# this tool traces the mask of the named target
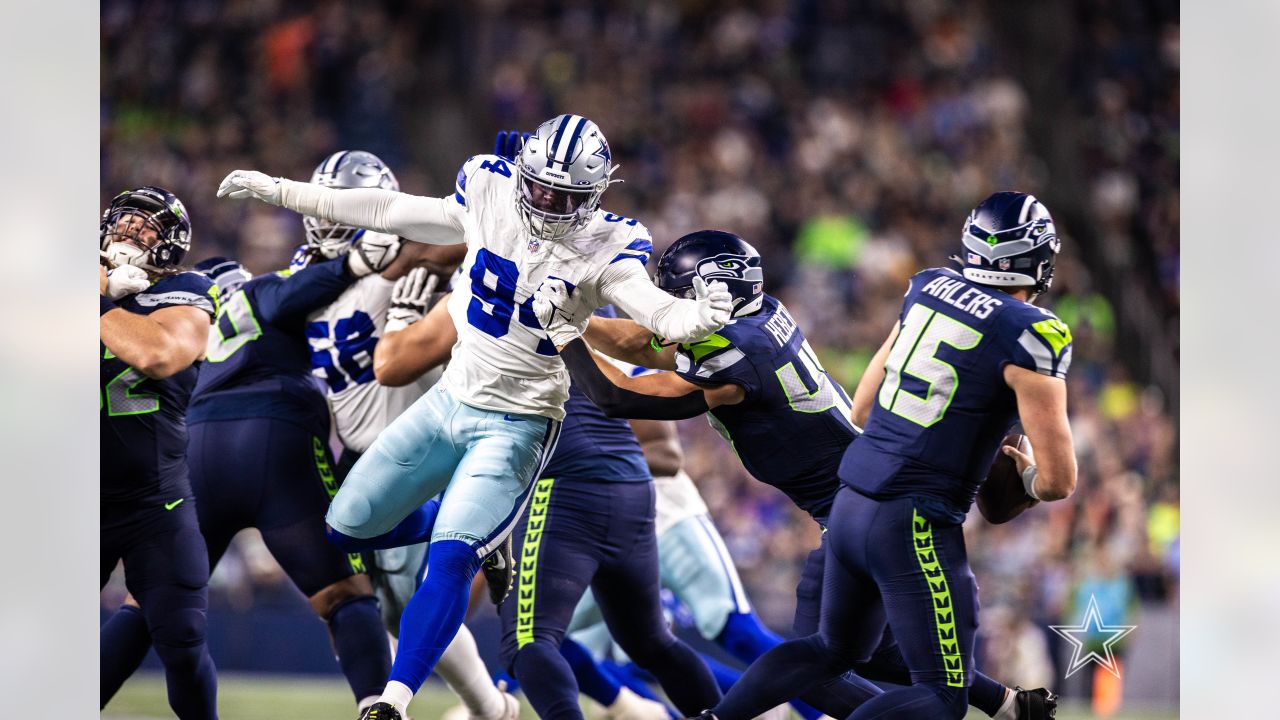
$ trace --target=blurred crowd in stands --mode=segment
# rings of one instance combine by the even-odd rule
[[[284,266],[303,233],[298,216],[259,204],[214,200],[217,183],[232,168],[256,169],[305,181],[321,158],[339,148],[372,150],[392,165],[405,191],[444,197],[465,157],[488,150],[498,129],[530,129],[560,111],[586,114],[603,128],[620,168],[604,206],[648,225],[658,252],[683,233],[706,227],[734,230],[764,255],[767,289],[787,303],[826,367],[850,390],[894,321],[907,278],[919,268],[946,264],[968,210],[991,191],[1014,188],[1034,192],[1054,212],[1064,247],[1053,290],[1042,302],[1069,323],[1075,338],[1070,404],[1080,463],[1079,491],[1071,501],[1035,508],[1005,527],[970,518],[969,550],[982,592],[985,659],[991,672],[1035,686],[1018,667],[1049,662],[1047,624],[1075,620],[1092,594],[1111,624],[1132,620],[1141,604],[1176,604],[1178,571],[1179,21],[1176,1],[1142,0],[1019,3],[1014,0],[784,0],[667,2],[292,2],[284,0],[106,0],[102,5],[102,200],[129,186],[164,184],[185,200],[196,230],[192,261],[215,254],[238,256],[257,273]],[[750,479],[702,419],[681,424],[689,463],[765,620],[788,630],[798,563],[819,538],[818,530],[776,492]],[[249,543],[239,574],[223,571],[214,601],[246,604],[272,584],[272,568]]]

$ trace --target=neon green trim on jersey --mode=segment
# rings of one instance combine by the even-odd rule
[[[929,587],[933,602],[935,627],[937,631],[939,646],[947,676],[947,685],[953,687],[965,687],[965,675],[955,623],[954,610],[947,580],[938,560],[934,545],[931,524],[913,508],[913,543],[918,563]]]
[[[530,504],[526,530],[522,545],[518,571],[516,603],[517,607],[516,641],[518,649],[533,642],[534,616],[538,554],[542,535],[546,524],[551,490],[554,482],[554,478],[545,478],[537,481]]]
[[[213,314],[215,319],[221,308],[221,302],[220,289],[216,284],[212,284],[207,291],[213,306]]]
[[[1064,348],[1072,343],[1072,335],[1067,325],[1057,318],[1052,318],[1034,323],[1031,327],[1051,346],[1055,356],[1061,355]]]
[[[730,347],[731,344],[729,340],[718,334],[714,334],[701,341],[684,346],[693,356],[695,363],[701,363],[706,356],[723,349]]]
[[[104,396],[109,417],[146,414],[158,411],[160,406],[159,395],[142,392],[134,394],[134,388],[149,378],[132,367],[127,367],[106,384]],[[102,404],[100,399],[100,410]]]

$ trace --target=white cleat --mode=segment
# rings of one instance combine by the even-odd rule
[[[782,704],[773,708],[758,716],[757,720],[789,720],[791,713],[790,707],[786,704]]]
[[[628,688],[622,687],[614,703],[605,709],[604,717],[610,720],[669,720],[669,715],[666,708],[663,704],[640,696]]]

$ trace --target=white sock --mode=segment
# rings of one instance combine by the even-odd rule
[[[1009,688],[1005,688],[1005,699],[998,711],[993,717],[994,720],[1017,720],[1016,695],[1013,690]]]
[[[414,694],[412,690],[406,685],[397,681],[390,681],[386,686],[379,700],[391,704],[403,716],[407,715],[407,706],[412,699]]]
[[[434,669],[464,704],[472,717],[498,717],[505,709],[505,703],[501,693],[495,686],[478,651],[474,638],[467,626],[463,625],[445,650]]]

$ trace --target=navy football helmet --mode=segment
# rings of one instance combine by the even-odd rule
[[[708,283],[714,280],[723,281],[734,298],[732,317],[745,316],[758,311],[763,305],[763,273],[760,255],[752,246],[735,234],[716,230],[703,230],[688,234],[676,240],[658,259],[655,284],[668,293],[678,297],[690,299],[694,297],[693,278],[695,274]]]
[[[223,257],[212,257],[197,263],[194,269],[210,278],[217,285],[220,297],[224,299],[228,298],[254,276],[238,261]]]
[[[1053,221],[1047,208],[1032,195],[1013,191],[1003,191],[992,194],[971,212],[962,231],[963,255],[951,258],[962,265],[964,278],[980,284],[999,287],[1031,287],[1032,299],[1048,290],[1052,281],[1054,266],[1060,245]]]
[[[154,272],[178,266],[191,246],[192,226],[184,205],[171,191],[155,186],[146,186],[118,194],[103,212],[100,228],[100,249],[102,256],[114,266],[129,264]]]

